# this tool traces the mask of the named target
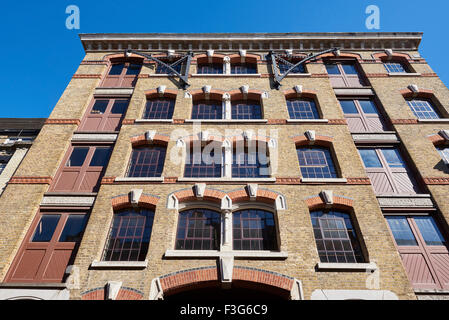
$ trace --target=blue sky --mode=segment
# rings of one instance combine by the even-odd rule
[[[416,31],[425,32],[420,52],[445,83],[449,84],[449,65],[445,56],[449,48],[447,37],[449,22],[449,1],[439,0],[427,0],[425,7],[422,0],[370,0],[311,1],[295,0],[242,0],[212,1],[199,0],[191,1],[144,1],[140,0],[126,1],[78,0],[60,1],[4,1],[0,13],[0,23],[2,34],[0,56],[3,63],[0,79],[0,87],[3,92],[0,113],[0,117],[48,117],[84,56],[84,52],[78,36],[79,33],[136,32],[143,33],[166,32],[197,32],[201,33],[220,32],[317,32]],[[380,30],[367,30],[365,26],[366,15],[365,10],[368,5],[377,5],[380,9]],[[80,10],[80,30],[69,30],[64,26],[67,16],[65,12],[67,5],[77,5]]]

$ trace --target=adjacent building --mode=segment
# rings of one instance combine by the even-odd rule
[[[268,33],[258,34],[80,34],[86,54],[32,146],[9,181],[0,199],[0,299],[116,299],[169,300],[225,298],[314,300],[319,299],[448,299],[449,283],[448,223],[449,219],[449,91],[418,51],[422,33]]]

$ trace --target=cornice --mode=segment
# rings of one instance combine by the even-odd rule
[[[359,33],[194,33],[190,34],[182,33],[177,34],[171,33],[116,33],[101,33],[79,34],[80,38],[85,50],[89,52],[102,51],[112,52],[130,49],[148,51],[164,51],[168,50],[189,51],[204,51],[210,49],[218,50],[235,51],[246,49],[254,51],[281,50],[290,49],[308,51],[315,51],[331,47],[338,47],[342,50],[382,50],[386,48],[397,50],[417,50],[422,39],[422,33],[418,32],[361,32]]]

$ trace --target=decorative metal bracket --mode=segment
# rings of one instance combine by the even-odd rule
[[[146,58],[159,64],[167,68],[170,72],[178,77],[181,83],[182,88],[185,89],[189,87],[188,78],[190,67],[191,62],[193,55],[192,51],[177,60],[172,64],[166,63],[156,58],[151,55],[143,53],[131,49],[125,50],[125,56],[126,56],[132,53]],[[174,69],[175,66],[184,62],[186,62],[184,74],[182,74]]]
[[[279,89],[281,85],[281,81],[290,73],[296,68],[301,65],[308,61],[316,59],[317,57],[327,53],[333,52],[337,52],[340,48],[332,48],[315,54],[311,54],[297,63],[294,64],[284,59],[278,54],[277,54],[272,51],[270,51],[269,55],[271,59],[271,63],[273,67],[274,77],[274,84],[276,89]],[[290,67],[285,73],[281,74],[277,65],[277,61],[280,61]]]

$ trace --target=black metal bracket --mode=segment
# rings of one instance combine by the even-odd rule
[[[171,64],[165,62],[151,55],[140,52],[131,49],[125,50],[125,56],[132,53],[146,58],[159,64],[167,68],[170,72],[178,77],[181,83],[182,88],[185,89],[189,87],[188,78],[190,67],[191,62],[193,55],[192,51],[186,54]],[[175,66],[184,62],[186,62],[185,66],[185,70],[183,74],[180,73],[174,69]]]
[[[276,89],[279,89],[281,85],[281,82],[292,70],[308,61],[316,59],[317,57],[327,53],[333,52],[337,52],[340,48],[332,48],[315,54],[311,54],[297,63],[294,64],[284,59],[278,54],[277,54],[272,51],[270,51],[269,55],[271,59],[271,63],[273,68],[274,78],[274,84]],[[280,61],[290,67],[285,73],[281,74],[276,61]]]

